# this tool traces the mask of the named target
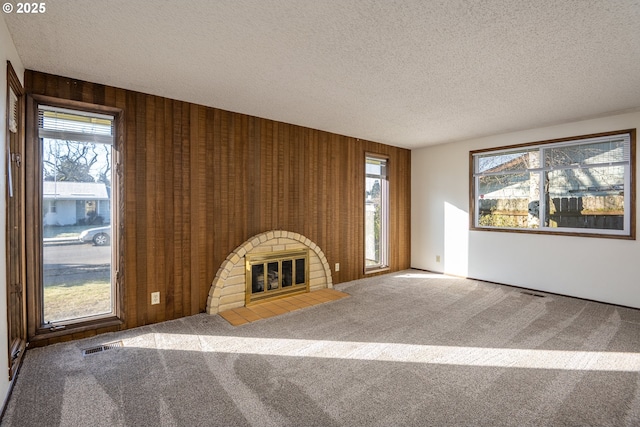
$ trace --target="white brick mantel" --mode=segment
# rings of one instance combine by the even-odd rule
[[[217,272],[210,289],[207,305],[207,313],[214,314],[227,310],[244,306],[246,289],[245,258],[247,254],[265,253],[288,250],[309,249],[309,291],[333,287],[331,272],[327,259],[319,246],[301,234],[282,230],[272,230],[252,237],[232,251],[220,267]]]

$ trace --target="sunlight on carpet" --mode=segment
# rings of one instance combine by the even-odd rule
[[[396,362],[462,366],[591,371],[640,372],[640,354],[623,352],[578,351],[529,349],[492,348],[453,346],[423,345],[392,343],[375,343],[340,341],[243,337],[235,336],[191,336],[199,341],[200,352],[298,357],[327,358],[351,360]],[[153,340],[147,341],[154,344],[153,348],[162,349],[161,342],[175,343],[183,340],[189,341],[189,336],[175,334],[162,334],[163,338],[160,342]],[[145,348],[138,341],[124,346]],[[170,350],[174,347],[168,346],[165,350]]]

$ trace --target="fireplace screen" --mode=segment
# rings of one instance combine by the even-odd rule
[[[246,255],[246,304],[252,302],[286,294],[308,291],[308,250],[297,250],[295,251],[287,251],[252,254]]]

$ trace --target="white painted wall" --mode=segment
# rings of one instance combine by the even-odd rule
[[[640,241],[609,239],[478,231],[469,231],[469,151],[479,149],[640,127],[640,111],[578,122],[434,146],[412,151],[412,267],[595,300],[640,308]],[[636,181],[636,201],[640,201],[640,181]],[[441,262],[436,262],[436,256],[441,256]],[[640,159],[636,166],[640,170]]]
[[[7,93],[6,60],[11,61],[13,67],[21,82],[23,81],[24,70],[2,15],[0,15],[0,74],[3,78],[0,83],[0,174],[2,181],[0,188],[0,243],[0,269],[0,402],[4,402],[10,385],[8,379],[8,344],[7,321],[6,278],[6,228],[6,153],[7,148],[6,139],[6,125],[7,121],[6,100]]]

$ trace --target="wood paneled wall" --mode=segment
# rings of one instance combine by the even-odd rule
[[[230,252],[251,236],[272,229],[283,229],[303,234],[321,246],[331,266],[340,262],[340,272],[333,272],[334,284],[364,277],[364,166],[365,152],[389,156],[390,186],[390,266],[392,272],[410,267],[410,151],[386,145],[208,107],[27,70],[25,74],[26,92],[119,108],[124,111],[124,183],[125,187],[124,306],[125,327],[129,328],[195,314],[205,310],[209,290],[216,271]],[[150,292],[161,291],[161,305],[150,305]]]

